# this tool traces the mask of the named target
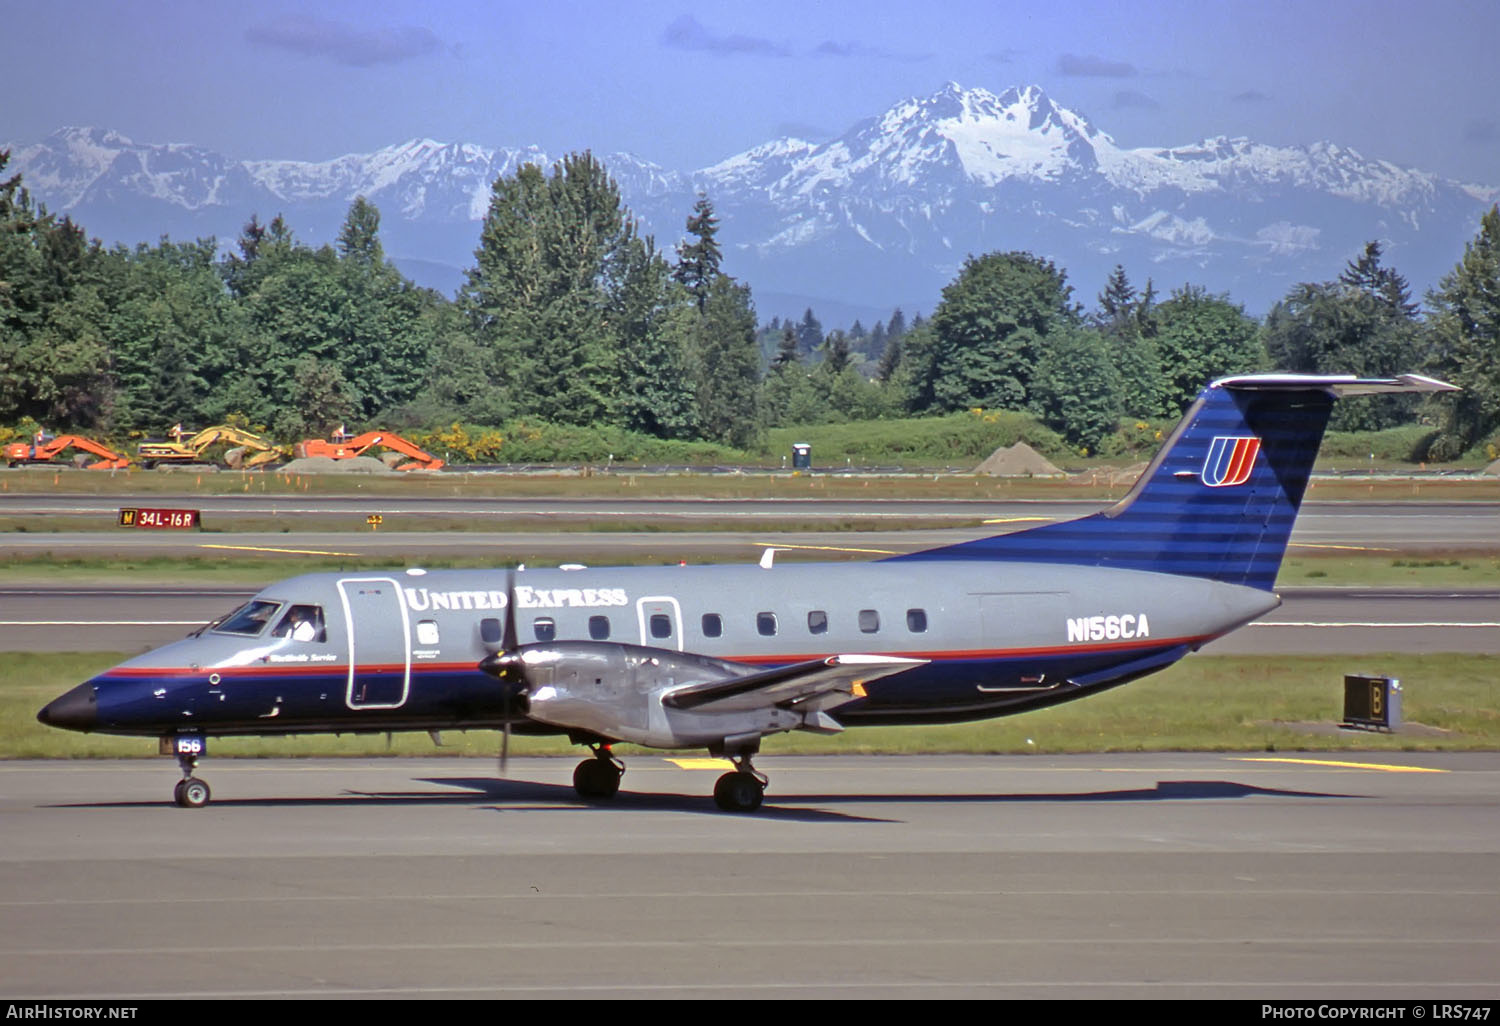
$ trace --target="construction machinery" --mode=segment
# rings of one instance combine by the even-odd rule
[[[294,451],[297,458],[310,458],[321,457],[339,460],[357,457],[376,447],[383,447],[393,451],[382,454],[381,459],[389,466],[399,471],[422,470],[437,470],[444,466],[444,461],[428,453],[402,437],[391,432],[372,431],[353,436],[348,435],[340,429],[331,440],[315,439],[304,440],[296,445]]]
[[[288,449],[243,429],[230,425],[218,425],[204,429],[190,436],[178,424],[169,433],[173,436],[171,441],[146,440],[138,445],[138,455],[147,469],[160,465],[186,465],[212,462],[207,451],[216,444],[225,443],[232,446],[224,452],[224,461],[231,469],[252,469],[286,458]]]
[[[85,437],[71,434],[52,436],[39,430],[31,442],[20,442],[7,445],[4,450],[6,462],[11,467],[21,464],[43,464],[56,462],[56,458],[68,448],[82,450],[74,454],[73,461],[77,466],[93,470],[113,470],[126,468],[129,464],[129,458]],[[91,463],[89,454],[99,458]]]

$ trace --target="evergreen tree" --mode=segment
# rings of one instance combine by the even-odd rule
[[[810,355],[822,345],[824,337],[821,324],[809,306],[806,311],[797,329],[800,353],[804,356]]]
[[[898,339],[908,331],[904,314],[900,308],[895,308],[887,325],[887,337],[892,340]]]
[[[771,369],[778,374],[785,372],[788,368],[799,364],[798,342],[797,335],[793,327],[789,324],[781,332],[780,340],[775,354],[771,362]]]
[[[1466,245],[1463,258],[1427,297],[1428,306],[1434,312],[1430,322],[1431,373],[1462,387],[1463,391],[1442,397],[1440,435],[1430,449],[1432,459],[1453,459],[1500,427],[1500,209],[1494,207],[1482,217],[1478,235]]]
[[[852,346],[849,338],[842,330],[835,330],[829,334],[825,340],[825,353],[823,362],[829,373],[836,376],[840,374],[850,366],[852,359]]]
[[[706,304],[708,293],[719,273],[722,255],[716,236],[718,225],[712,206],[706,195],[700,193],[693,211],[686,223],[686,232],[696,240],[682,243],[678,248],[679,259],[675,274],[676,279],[689,291],[702,314]]]
[[[1416,306],[1410,303],[1404,278],[1379,264],[1379,243],[1369,243],[1359,261],[1352,261],[1338,281],[1297,284],[1272,309],[1266,321],[1265,344],[1271,365],[1289,371],[1318,374],[1353,374],[1376,377],[1405,373],[1419,365]],[[1377,430],[1405,422],[1415,415],[1416,401],[1409,397],[1386,397],[1376,400],[1360,397],[1336,405],[1329,425],[1336,430]]]
[[[666,263],[656,251],[652,239],[632,237],[623,250],[625,261],[616,298],[615,319],[620,331],[619,397],[616,408],[616,422],[624,428],[664,438],[691,438],[696,428],[696,412],[684,349],[685,339],[681,316],[674,316],[674,310],[693,310],[692,298],[672,283]]]
[[[710,286],[703,311],[696,319],[692,336],[691,363],[696,390],[698,429],[703,438],[746,448],[758,436],[759,351],[755,339],[755,318],[749,290],[721,273]]]
[[[619,397],[619,331],[608,314],[617,304],[622,275],[631,262],[626,250],[635,233],[634,221],[622,207],[617,186],[591,154],[573,154],[554,166],[550,179],[535,165],[525,165],[513,176],[499,178],[492,187],[490,207],[461,299],[481,344],[493,351],[493,364],[515,408],[557,423],[586,424],[611,420]]]
[[[43,209],[34,208],[19,174],[0,178],[0,423],[28,416],[53,428],[90,427],[107,416],[112,399],[108,374],[108,347],[100,325],[105,309],[97,280],[102,254],[97,246],[89,247],[82,230],[68,218],[59,221]],[[0,150],[0,177],[9,161],[9,152]]]
[[[1369,241],[1359,258],[1348,263],[1339,280],[1342,284],[1360,291],[1381,303],[1389,317],[1413,320],[1418,312],[1418,305],[1412,302],[1407,280],[1394,270],[1380,265],[1381,249],[1379,241]]]
[[[1155,330],[1152,314],[1154,291],[1149,278],[1145,293],[1136,293],[1122,265],[1117,265],[1109,276],[1105,290],[1098,296],[1099,310],[1091,319],[1105,340],[1120,392],[1122,412],[1138,417],[1174,416],[1175,412],[1164,402],[1165,384],[1162,377],[1160,358],[1153,340]]]
[[[1098,297],[1099,306],[1098,325],[1104,330],[1117,337],[1122,337],[1130,333],[1134,326],[1139,296],[1129,282],[1125,269],[1118,263],[1108,277],[1105,290]]]
[[[381,267],[384,263],[383,248],[379,238],[380,215],[378,209],[367,201],[364,196],[357,196],[347,214],[338,239],[338,250],[342,258],[351,262],[371,267]]]
[[[877,380],[883,383],[889,383],[902,364],[904,341],[898,337],[892,337],[886,344],[880,355],[875,376]]]

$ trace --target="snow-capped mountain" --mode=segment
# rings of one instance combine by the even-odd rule
[[[1082,114],[1057,104],[1035,85],[995,94],[950,83],[930,96],[906,99],[827,142],[776,139],[693,173],[674,172],[629,154],[601,155],[628,203],[665,250],[672,248],[699,190],[710,195],[720,216],[727,271],[750,282],[759,296],[783,293],[888,311],[893,302],[927,311],[970,253],[1027,249],[1062,266],[1087,304],[1115,263],[1123,263],[1138,286],[1151,276],[1161,294],[1186,281],[1227,292],[1254,312],[1263,311],[1297,281],[1330,279],[1371,239],[1382,239],[1388,260],[1421,290],[1450,269],[1500,189],[1458,183],[1368,157],[1331,142],[1284,148],[1226,136],[1169,148],[1124,148]],[[300,237],[314,242],[333,238],[353,197],[363,195],[382,210],[386,251],[395,258],[451,268],[450,287],[471,260],[492,182],[531,161],[548,167],[559,157],[538,150],[419,140],[323,162],[264,160],[236,162],[198,146],[141,144],[101,129],[62,129],[38,143],[12,146],[12,164],[38,199],[110,242],[213,234],[230,241],[253,212],[265,220],[281,212]],[[760,304],[762,315],[801,313]]]

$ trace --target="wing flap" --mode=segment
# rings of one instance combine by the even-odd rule
[[[826,699],[837,695],[840,703],[853,697],[856,685],[925,664],[928,660],[900,657],[857,654],[841,654],[797,663],[732,678],[689,685],[673,690],[662,697],[663,706],[682,710],[701,710],[713,713],[747,711],[774,705],[790,708],[821,708],[828,704]]]

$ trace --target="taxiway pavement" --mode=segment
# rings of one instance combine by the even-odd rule
[[[1431,999],[1500,999],[1500,875],[1500,754],[1289,755],[1265,754],[759,759],[772,781],[765,807],[753,816],[718,813],[707,795],[718,770],[683,768],[664,757],[634,757],[615,802],[591,806],[572,795],[570,759],[515,759],[505,781],[487,759],[209,761],[215,801],[200,811],[170,806],[171,762],[0,763],[0,993],[13,1000],[262,997],[673,997]]]

